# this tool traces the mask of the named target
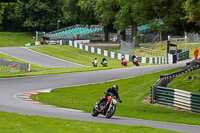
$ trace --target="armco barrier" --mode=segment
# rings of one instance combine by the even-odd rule
[[[30,64],[28,63],[22,63],[9,60],[1,58],[0,59],[0,64],[3,64],[5,66],[9,66],[14,67],[20,70],[23,70],[30,71]]]
[[[192,71],[200,68],[200,59],[187,63],[186,62],[186,66],[174,72],[160,76],[160,78],[155,84],[151,86],[151,90],[150,99],[151,103],[158,103],[172,106],[188,110],[195,112],[199,112],[200,114],[200,94],[193,93],[176,89],[168,88],[167,87],[168,83],[169,83],[178,75],[184,73],[190,72]]]
[[[157,99],[158,103],[172,106],[188,110],[195,112],[200,112],[200,94],[193,93],[176,89],[169,88],[158,86],[157,87]]]
[[[121,60],[121,57],[124,56],[128,61],[132,61],[132,55],[129,55],[125,54],[125,55],[118,53],[108,51],[97,48],[91,47],[80,43],[80,45],[78,42],[74,41],[69,41],[69,45],[80,49],[85,51],[101,55],[108,57],[117,59]],[[143,63],[148,63],[163,64],[167,63],[166,60],[166,58],[164,57],[138,57],[138,62]],[[68,45],[67,43],[64,44]]]

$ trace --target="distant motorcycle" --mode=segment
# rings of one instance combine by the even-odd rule
[[[108,96],[105,102],[104,102],[98,106],[98,103],[95,104],[92,110],[91,115],[94,117],[98,116],[100,114],[101,112],[101,114],[106,116],[106,118],[111,118],[115,112],[116,108],[117,101],[115,97],[109,96]]]
[[[138,59],[137,58],[133,58],[133,64],[136,64],[134,65],[139,66]]]

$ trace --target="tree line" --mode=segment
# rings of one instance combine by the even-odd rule
[[[200,26],[200,0],[16,0],[13,2],[5,3],[1,2],[0,7],[0,21],[2,29],[6,29],[10,28],[15,30],[28,31],[50,31],[55,30],[59,19],[62,25],[67,26],[75,24],[79,24],[88,25],[97,24],[104,27],[106,38],[104,39],[108,40],[108,34],[110,28],[117,29],[121,30],[122,38],[125,34],[125,29],[128,27],[132,27],[132,36],[135,36],[137,33],[137,25],[149,24],[152,29],[156,31],[163,32],[168,32],[173,33],[177,35],[183,35],[184,32],[199,32]],[[155,26],[155,21],[162,22],[163,24],[159,26]]]

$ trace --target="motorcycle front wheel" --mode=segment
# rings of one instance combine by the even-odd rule
[[[95,117],[99,115],[99,113],[95,108],[94,106],[91,113],[91,114],[94,118]]]
[[[109,111],[106,112],[106,118],[111,118],[115,112],[116,108],[116,105],[112,105],[112,106]]]

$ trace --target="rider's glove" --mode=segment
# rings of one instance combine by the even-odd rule
[[[123,101],[119,100],[120,103],[123,103],[121,102]]]

